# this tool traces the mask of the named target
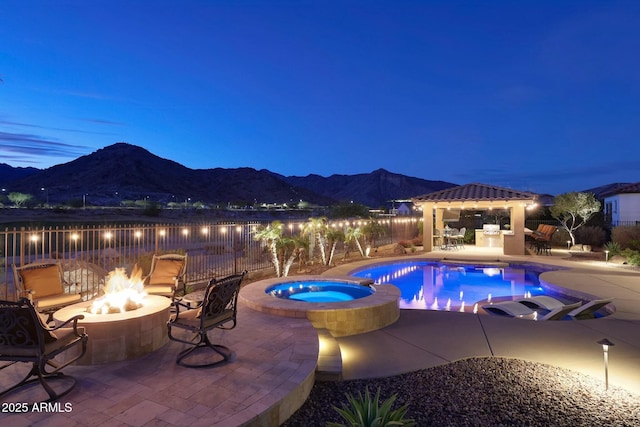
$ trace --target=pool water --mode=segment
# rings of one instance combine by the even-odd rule
[[[410,261],[398,263],[391,263],[363,268],[350,273],[354,277],[373,279],[376,284],[390,283],[401,289],[400,309],[452,310],[469,311],[476,303],[504,297],[545,295],[545,293],[538,280],[540,273],[557,269],[552,267],[530,264],[462,264],[421,261]]]
[[[373,290],[367,286],[352,284],[347,282],[331,281],[298,281],[275,285],[268,288],[264,291],[268,294],[278,298],[309,302],[321,303],[330,302],[339,302],[348,301],[365,297],[372,294]]]

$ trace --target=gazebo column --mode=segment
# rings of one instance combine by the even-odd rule
[[[526,255],[525,244],[525,235],[524,231],[525,225],[525,206],[520,203],[511,206],[510,211],[510,228],[513,233],[512,235],[505,235],[504,244],[504,255]]]
[[[433,222],[433,215],[434,203],[422,203],[423,217],[423,252],[431,252],[433,249],[433,229],[434,231]]]
[[[442,208],[436,208],[434,203],[434,205],[432,205],[432,209],[435,209],[435,225],[436,229],[441,230],[445,229],[444,216],[444,209]]]

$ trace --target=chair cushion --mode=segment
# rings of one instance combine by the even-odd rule
[[[172,296],[175,289],[174,284],[166,284],[162,285],[151,285],[145,286],[144,290],[151,295]]]
[[[34,302],[36,309],[42,311],[46,311],[52,308],[59,307],[75,303],[80,302],[82,298],[80,294],[68,294],[63,294],[57,295],[53,295],[43,298],[34,298]]]
[[[60,275],[60,271],[58,265],[51,265],[49,266],[27,269],[20,270],[20,275],[22,279],[24,289],[34,291],[35,293],[34,298],[41,298],[56,294],[60,294],[64,292]]]
[[[151,274],[149,281],[149,285],[164,284],[170,283],[174,284],[182,269],[184,264],[184,260],[161,259],[157,259],[154,270]]]

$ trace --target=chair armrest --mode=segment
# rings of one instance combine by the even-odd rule
[[[31,303],[33,303],[33,299],[36,292],[32,290],[28,289],[24,290],[19,291],[20,295],[18,296],[27,298]]]
[[[74,316],[60,324],[52,328],[48,328],[46,329],[52,332],[56,330],[67,326],[68,324],[73,323],[73,327],[75,335],[79,336],[77,329],[77,324],[78,320],[84,319],[85,316],[83,314],[79,314]]]
[[[181,302],[181,299],[177,299],[171,302],[174,305],[175,309],[175,318],[176,320],[179,316],[180,312],[180,307],[184,307],[184,309],[188,310],[197,309],[201,307],[203,303],[201,302],[196,306],[195,307],[185,304]]]

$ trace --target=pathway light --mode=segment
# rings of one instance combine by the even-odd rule
[[[609,340],[605,338],[596,342],[602,346],[604,358],[605,376],[605,390],[608,390],[608,354],[609,346],[614,346],[615,344],[609,341]]]

